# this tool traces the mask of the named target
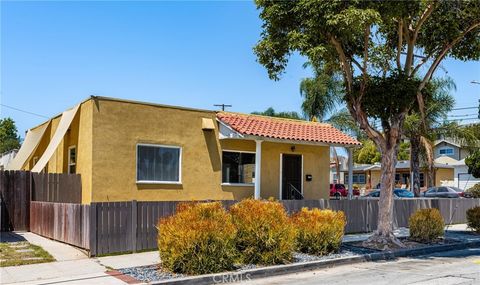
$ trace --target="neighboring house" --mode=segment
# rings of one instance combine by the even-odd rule
[[[265,198],[273,197],[279,199],[320,199],[329,197],[329,154],[331,146],[353,147],[361,143],[328,124],[244,114],[201,110],[101,97],[92,97],[37,127],[30,129],[15,160],[9,165],[9,169],[22,169],[34,172],[71,173],[81,174],[82,186],[82,203],[105,201],[122,201],[137,200],[141,201],[210,200],[240,199],[253,196]]]
[[[468,151],[459,144],[450,139],[443,139],[435,141],[434,146],[434,158],[436,159],[443,156],[447,156],[456,160],[461,160],[468,156]]]
[[[375,164],[370,164],[354,165],[353,172],[353,183],[358,185],[362,188],[369,189],[375,188],[380,183],[381,171],[381,166],[379,162]],[[396,165],[395,182],[396,186],[410,186],[410,161],[398,161]],[[454,173],[454,167],[449,165],[440,163],[435,163],[435,171],[434,175],[435,179],[435,185],[442,185],[443,181],[453,179]],[[420,173],[420,187],[425,188],[430,186],[427,185],[426,172],[422,169]],[[348,170],[345,170],[345,181],[348,181]]]
[[[18,151],[17,149],[12,149],[14,150],[7,151],[0,155],[0,170],[4,170],[7,166],[14,158],[16,155]]]
[[[468,167],[465,163],[465,159],[460,160],[456,160],[447,156],[443,156],[436,159],[435,161],[441,163],[448,164],[454,168],[454,174],[452,179],[447,180],[443,181],[442,185],[453,186],[466,190],[478,183],[480,183],[480,178],[475,178],[470,174],[468,172]]]
[[[330,167],[330,183],[340,183],[345,184],[348,182],[344,179],[345,173],[346,172],[348,172],[348,158],[343,156],[338,156],[340,172],[340,175],[337,175],[337,170],[336,166],[335,159],[334,157],[331,158]]]

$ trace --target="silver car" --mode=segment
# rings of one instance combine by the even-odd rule
[[[442,186],[438,187],[432,187],[427,190],[424,194],[425,197],[430,198],[458,198],[466,196],[464,191],[459,188],[455,187],[447,186]]]

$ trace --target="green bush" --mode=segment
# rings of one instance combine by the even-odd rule
[[[323,255],[338,251],[340,247],[344,233],[344,229],[346,224],[346,219],[344,214],[342,211],[334,212],[336,211],[315,209],[309,210],[307,208],[303,208],[300,212],[296,213],[292,218],[294,224],[297,230],[297,248],[302,252],[310,254]]]
[[[475,198],[480,198],[480,183],[478,183],[476,184],[467,190],[467,192],[469,192],[473,194],[471,195]]]
[[[296,235],[295,230],[282,204],[272,201],[245,199],[231,207],[230,211],[235,225],[237,229],[236,245],[244,263],[253,264],[262,264],[266,265],[287,263],[293,259],[293,253],[295,246],[295,239]]]
[[[438,209],[432,209],[421,209],[415,212],[409,219],[410,238],[417,241],[424,242],[430,242],[444,235],[444,230],[445,224],[442,216]]]
[[[474,230],[475,232],[480,233],[480,206],[476,206],[476,207],[469,209],[468,209],[466,213],[467,217],[467,223],[468,227]]]
[[[232,222],[231,216],[227,213],[219,202],[213,203],[185,203],[179,204],[175,215],[160,220],[158,227],[158,245],[162,267],[168,270],[176,273],[193,274],[203,274],[219,272],[232,269],[237,256],[237,252],[235,246],[236,229]]]

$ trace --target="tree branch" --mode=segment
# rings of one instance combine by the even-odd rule
[[[351,66],[341,44],[334,36],[330,36],[330,40],[334,46],[336,50],[340,60],[340,64],[344,74],[347,85],[347,91],[348,93],[352,93],[353,87],[353,73],[351,67]]]
[[[398,70],[401,70],[401,54],[403,43],[403,19],[400,19],[398,25],[398,39],[397,50],[396,61]]]
[[[366,86],[367,82],[367,76],[368,56],[368,50],[370,35],[370,27],[368,24],[364,32],[364,54],[362,72],[363,81],[361,85],[361,90],[360,95],[358,100],[361,101],[362,98],[365,91]]]
[[[358,61],[353,58],[352,57],[351,62],[356,65],[359,69],[360,70],[362,70],[362,67]]]
[[[452,41],[444,46],[442,50],[439,53],[427,72],[419,86],[417,90],[417,99],[422,119],[423,125],[425,122],[425,114],[424,110],[425,106],[422,91],[430,79],[440,63],[450,50],[450,49],[460,41],[461,41],[466,34],[479,27],[480,27],[480,21],[473,24]]]
[[[416,74],[416,73],[423,64],[424,64],[430,59],[431,55],[427,55],[426,57],[421,60],[419,64],[417,64],[417,65],[412,72],[412,76]]]
[[[412,38],[413,43],[414,43],[415,45],[418,34],[419,33],[422,26],[432,13],[436,6],[437,6],[437,2],[435,1],[432,2],[432,3],[428,5],[424,12],[422,14],[414,30]]]

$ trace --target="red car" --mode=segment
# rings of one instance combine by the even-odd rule
[[[330,184],[330,196],[338,199],[341,197],[347,197],[348,195],[348,191],[345,186],[344,184]],[[360,191],[357,189],[353,189],[353,194],[354,196],[358,196],[360,195]]]

